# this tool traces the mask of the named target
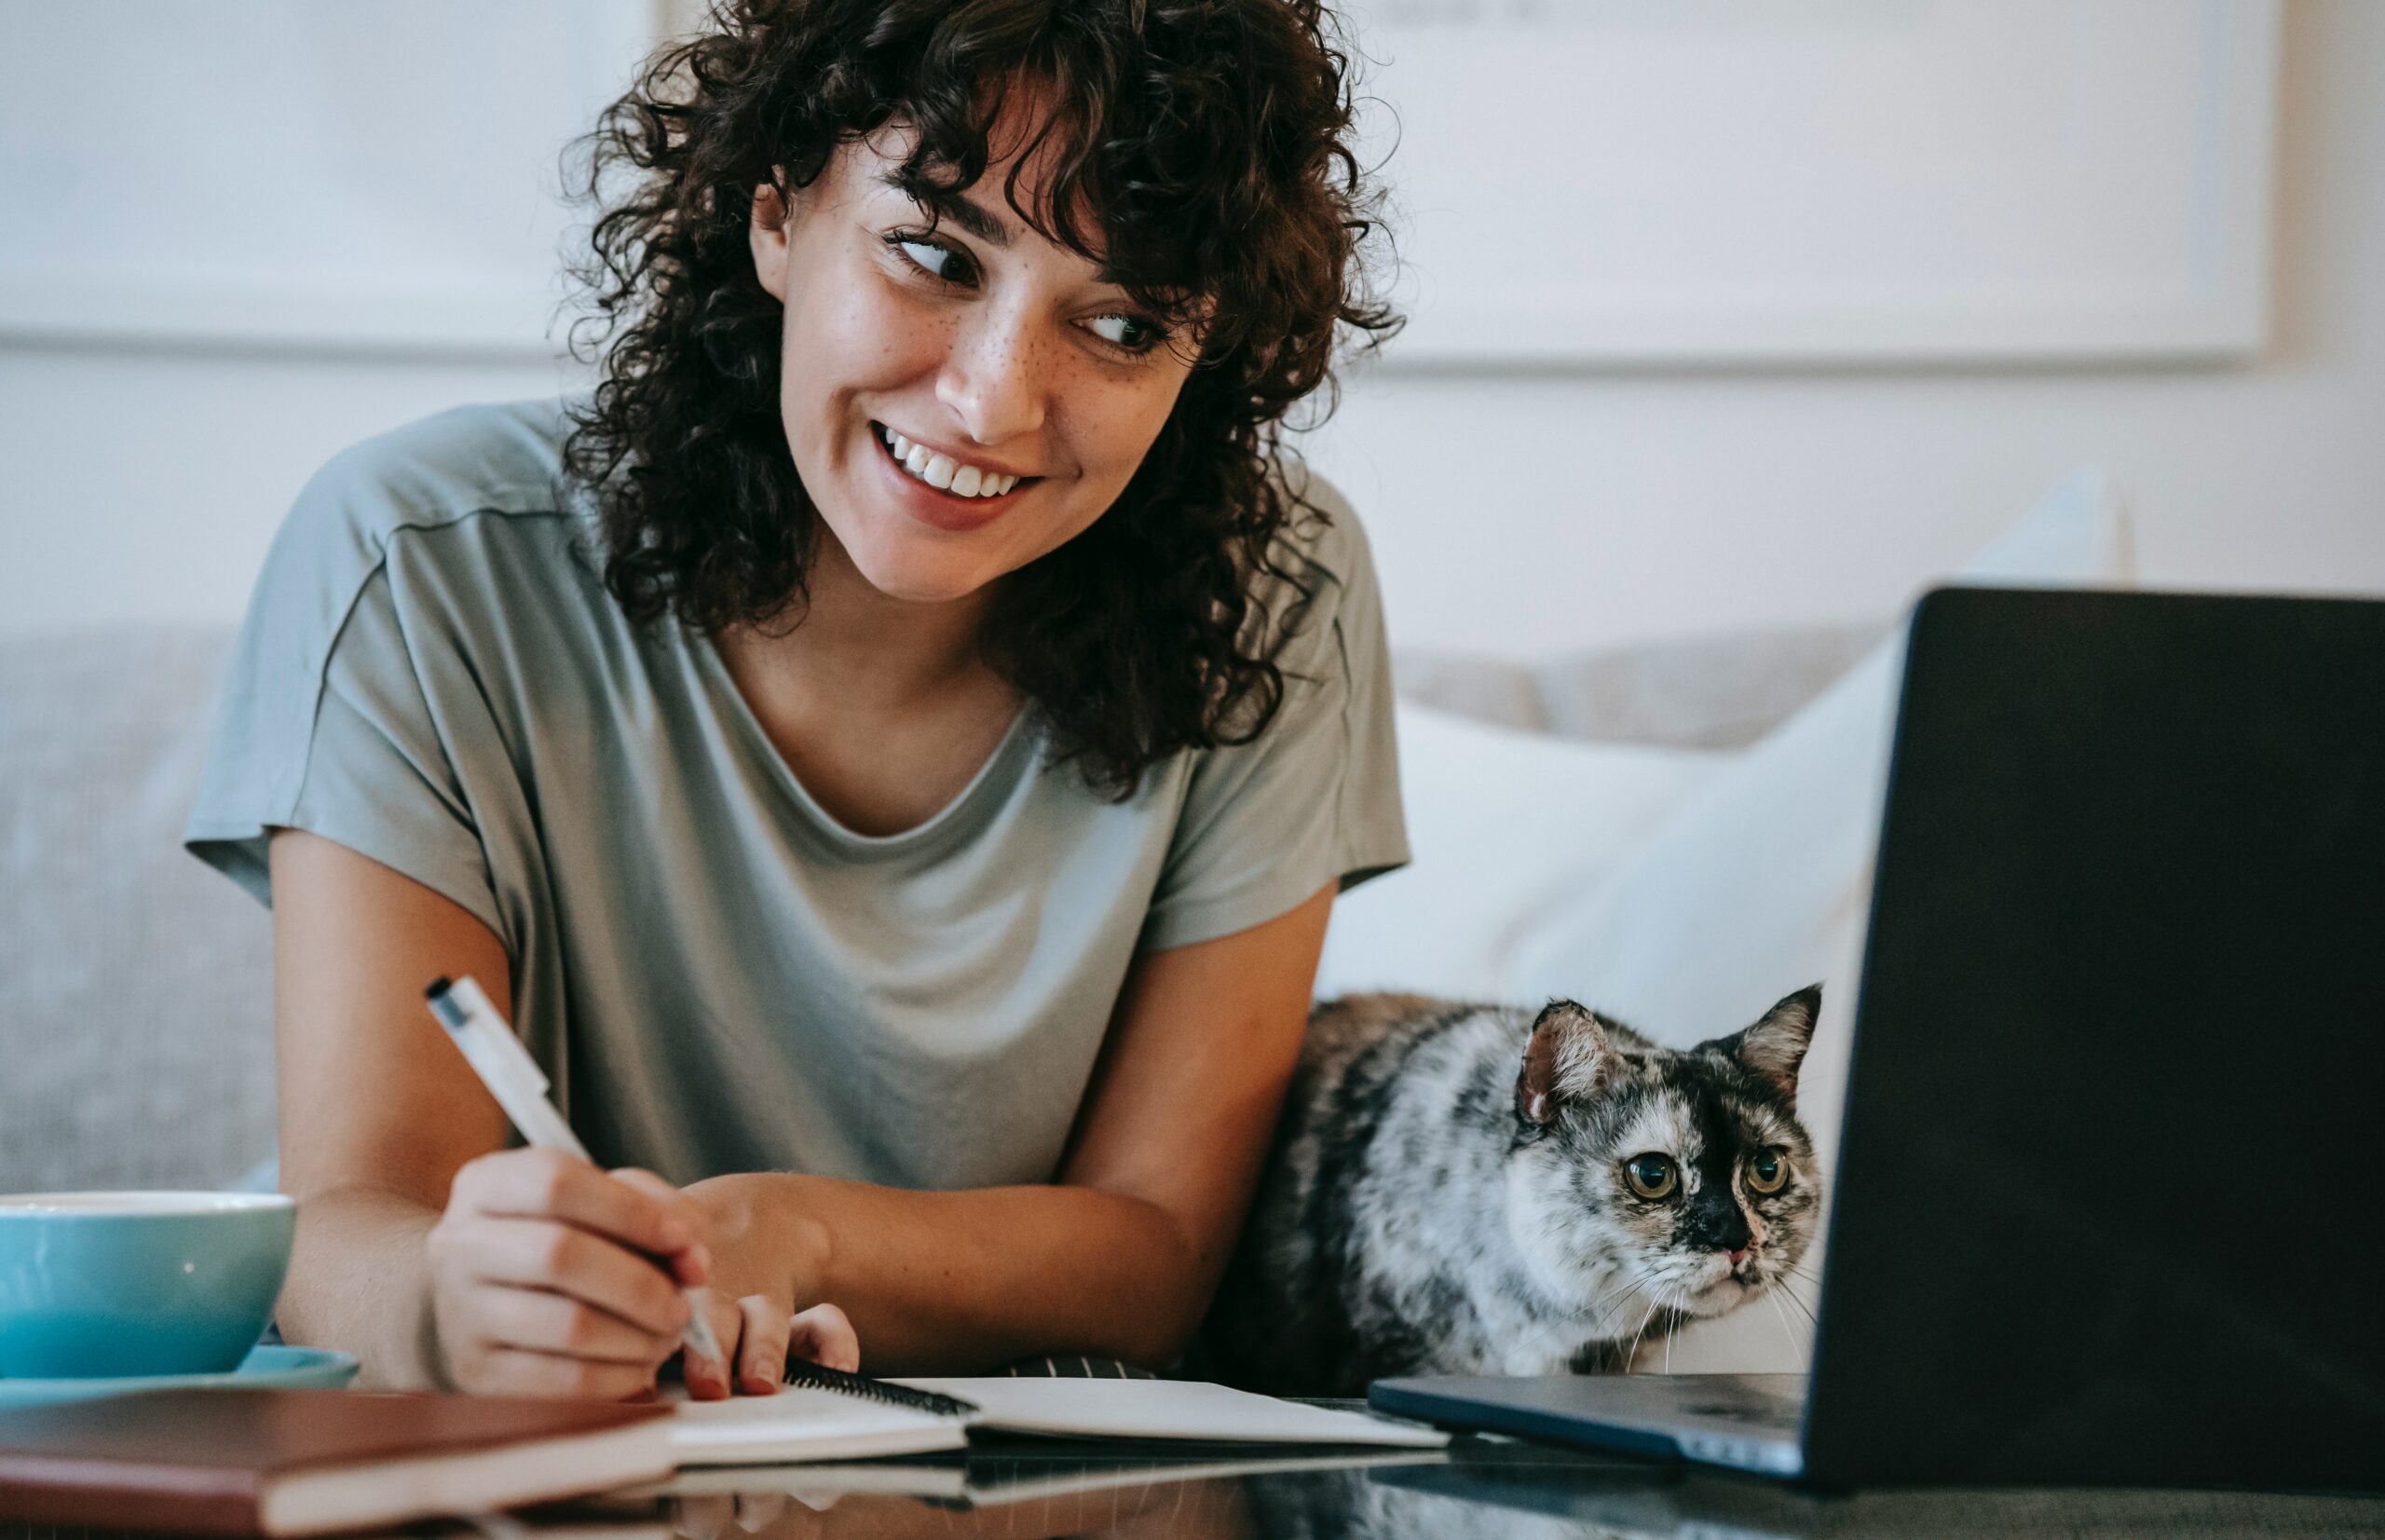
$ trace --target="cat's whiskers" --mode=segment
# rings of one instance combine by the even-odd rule
[[[1780,1289],[1766,1290],[1766,1297],[1772,1304],[1787,1342],[1800,1365],[1800,1372],[1810,1371],[1810,1359],[1799,1345],[1796,1335],[1779,1301]]]
[[[1526,1341],[1522,1347],[1526,1353],[1544,1345],[1553,1332],[1596,1314],[1597,1318],[1589,1322],[1595,1340],[1606,1339],[1605,1327],[1612,1315],[1626,1304],[1632,1294],[1640,1289],[1641,1284],[1636,1275],[1626,1280],[1624,1289],[1618,1294],[1596,1296],[1588,1305],[1579,1310],[1562,1310],[1555,1320]],[[1601,1310],[1601,1302],[1609,1302],[1609,1308]]]
[[[1624,1372],[1629,1373],[1632,1370],[1642,1335],[1659,1306],[1660,1300],[1652,1293],[1649,1297],[1649,1305],[1632,1337],[1629,1347],[1624,1356]]]

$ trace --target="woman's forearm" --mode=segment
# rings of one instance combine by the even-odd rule
[[[289,1276],[276,1314],[284,1339],[293,1343],[335,1349],[360,1359],[360,1387],[418,1391],[447,1388],[431,1313],[426,1239],[440,1217],[438,1210],[395,1194],[351,1188],[307,1195],[300,1204]]]
[[[689,1194],[714,1211],[723,1227],[714,1250],[751,1277],[793,1278],[797,1308],[826,1301],[845,1310],[859,1336],[865,1369],[873,1373],[971,1372],[1045,1353],[1087,1353],[1159,1369],[1176,1358],[1205,1308],[1223,1259],[1198,1257],[1166,1210],[1140,1199],[1082,1187],[1024,1186],[943,1192],[919,1192],[797,1175],[757,1175],[700,1184]]]

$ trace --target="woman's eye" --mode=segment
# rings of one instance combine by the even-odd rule
[[[1633,1157],[1625,1163],[1624,1169],[1628,1182],[1638,1195],[1652,1200],[1667,1197],[1675,1191],[1679,1180],[1677,1166],[1670,1157],[1658,1153],[1643,1153]]]
[[[1786,1183],[1790,1168],[1775,1151],[1765,1150],[1750,1160],[1746,1167],[1746,1183],[1752,1192],[1765,1194],[1778,1192]]]
[[[1161,340],[1164,334],[1159,328],[1137,317],[1122,314],[1109,314],[1096,318],[1087,324],[1097,336],[1128,351],[1138,353],[1147,351]]]
[[[898,237],[891,240],[906,259],[931,276],[948,282],[966,282],[973,275],[972,266],[964,254],[942,244],[914,238]]]

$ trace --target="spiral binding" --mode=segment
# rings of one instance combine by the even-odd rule
[[[891,1404],[937,1416],[969,1418],[980,1415],[982,1409],[967,1400],[939,1393],[915,1389],[805,1361],[790,1361],[784,1382],[791,1385],[820,1389]]]

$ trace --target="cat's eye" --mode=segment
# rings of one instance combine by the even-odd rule
[[[1632,1190],[1641,1197],[1653,1200],[1666,1198],[1676,1190],[1679,1180],[1677,1165],[1670,1157],[1657,1153],[1643,1153],[1631,1158],[1624,1164],[1625,1176]]]
[[[1766,1149],[1747,1161],[1745,1170],[1747,1185],[1751,1192],[1761,1194],[1769,1194],[1779,1192],[1786,1184],[1789,1174],[1789,1166],[1777,1151]]]

